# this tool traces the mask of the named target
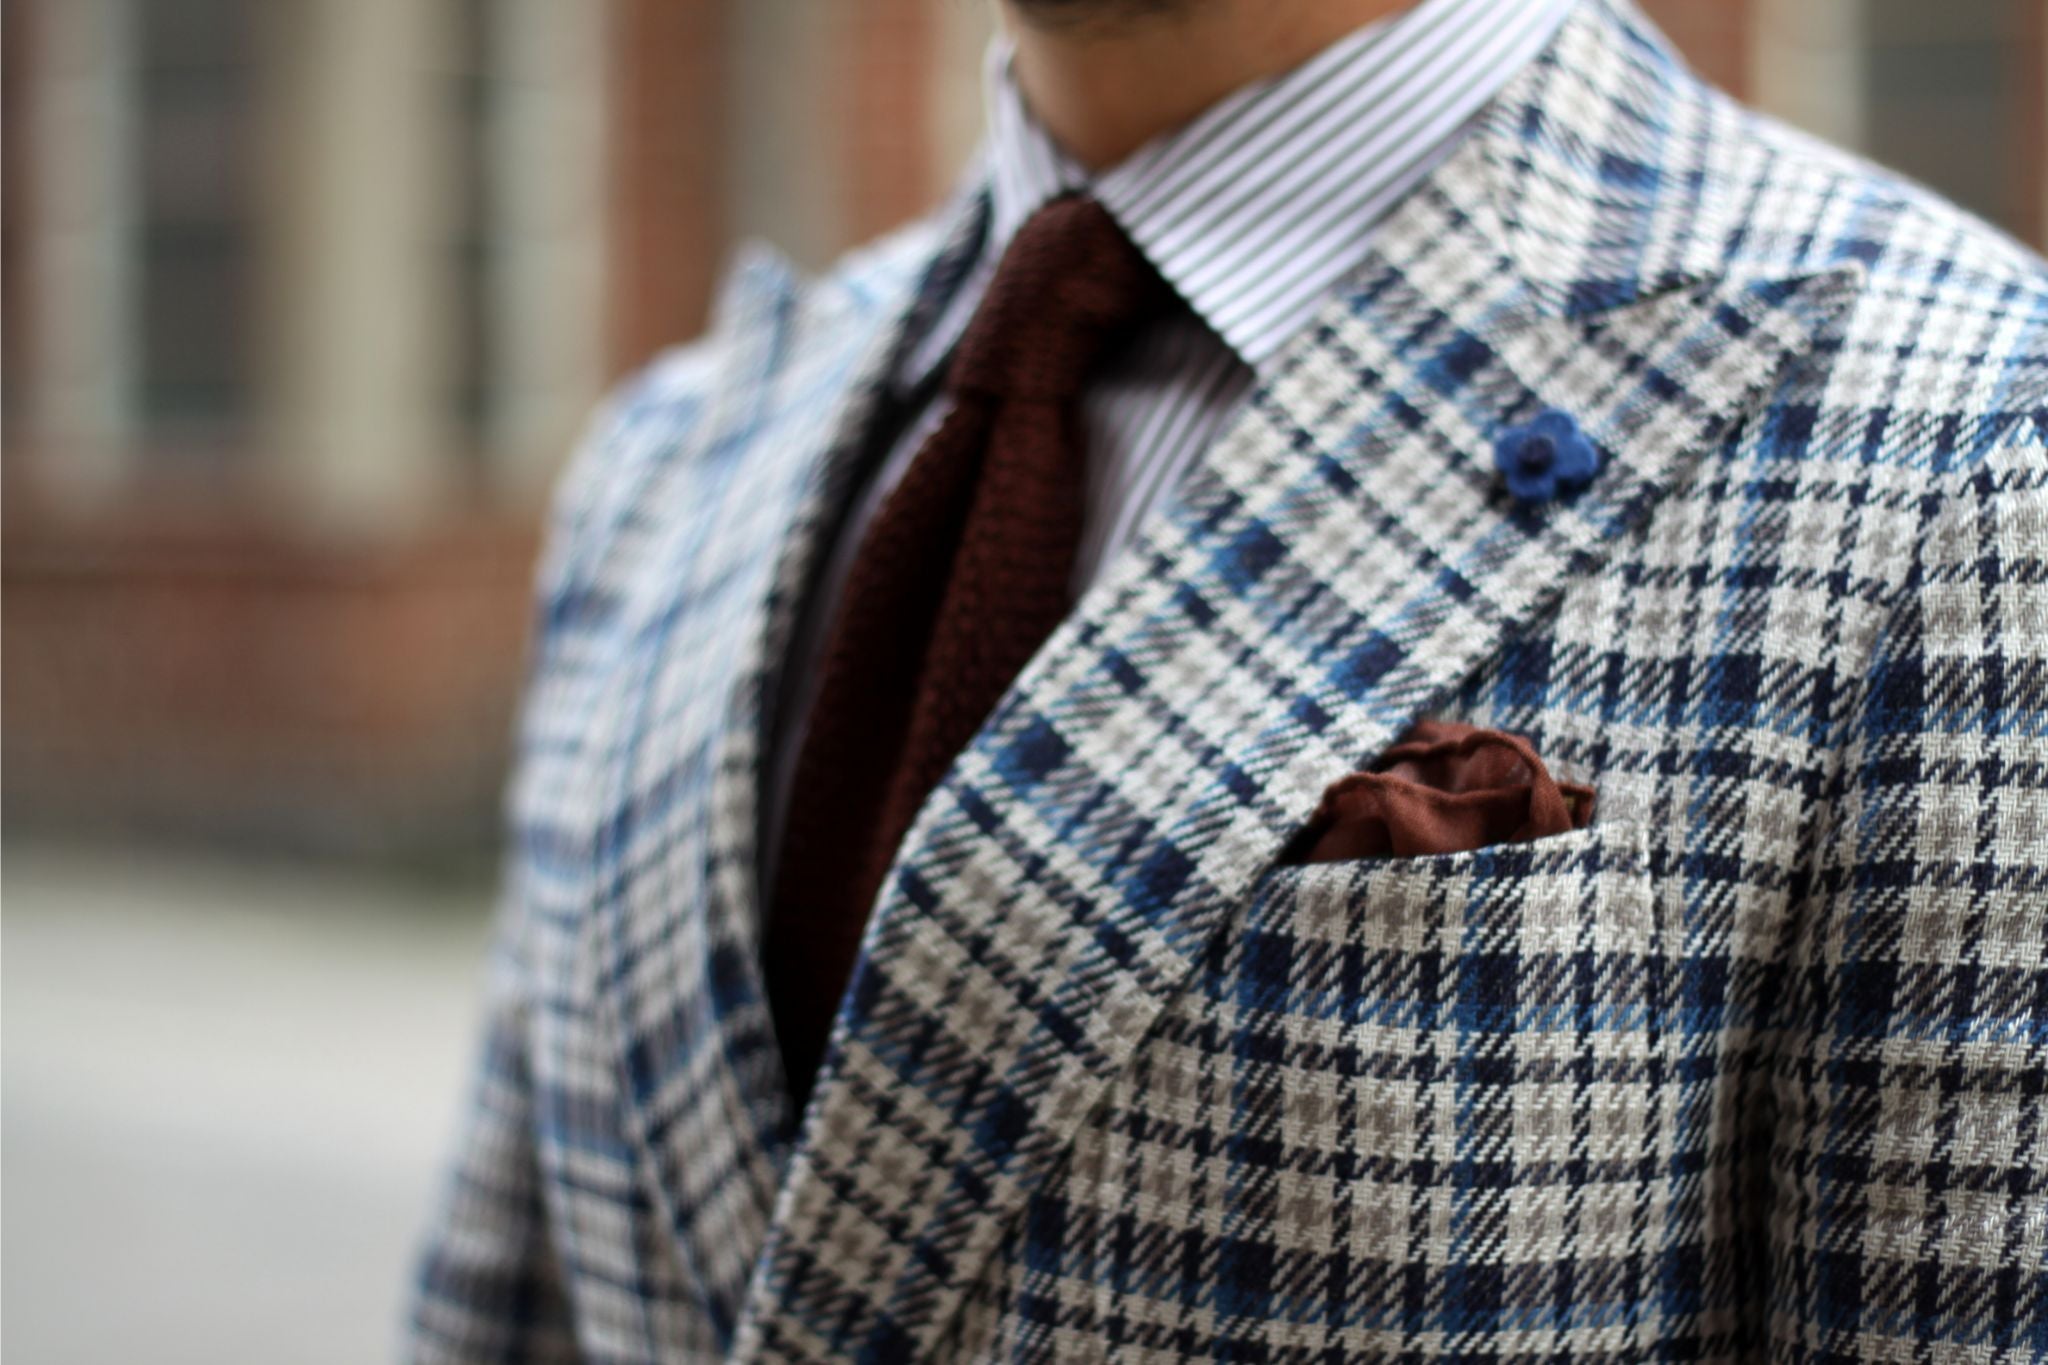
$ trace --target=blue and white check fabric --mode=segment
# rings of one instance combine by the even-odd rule
[[[882,897],[810,1109],[790,1112],[756,966],[761,763],[777,669],[901,342],[979,238],[977,202],[805,282],[763,257],[738,272],[710,340],[664,360],[614,401],[564,486],[546,564],[488,1045],[459,1163],[425,1255],[409,1350],[417,1361],[2018,1360],[2048,1356],[2048,270],[1934,197],[1740,111],[1691,77],[1626,0],[1582,0],[1547,50],[1385,222],[1358,268],[1037,658],[920,815]],[[1427,714],[1527,732],[1555,774],[1600,792],[1590,828],[1529,845],[1405,861],[1276,867],[1321,792]],[[1551,408],[1570,414],[1601,456],[1589,486],[1545,503],[1512,498],[1492,462],[1498,437]]]

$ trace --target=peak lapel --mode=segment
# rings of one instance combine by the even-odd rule
[[[1570,578],[1598,569],[1615,541],[1641,533],[1660,496],[1713,452],[1835,315],[1847,276],[1751,279],[1724,272],[1715,244],[1695,240],[1658,186],[1690,184],[1687,156],[1722,110],[1622,8],[1589,0],[1467,144],[1385,224],[1372,257],[1260,388],[1239,421],[1045,648],[921,815],[887,888],[779,1202],[733,1355],[740,1360],[943,1358],[948,1325],[1015,1212],[1332,779],[1363,764],[1491,658],[1509,634],[1538,628]],[[1525,508],[1505,495],[1492,461],[1499,436],[1547,407],[1571,414],[1605,457],[1594,483],[1570,500]],[[1606,146],[1621,140],[1639,169],[1616,177]]]

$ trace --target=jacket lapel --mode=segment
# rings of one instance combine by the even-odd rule
[[[1487,663],[1511,634],[1538,628],[1570,580],[1598,569],[1616,542],[1642,532],[1659,499],[1711,454],[1827,326],[1853,277],[1748,278],[1723,260],[1731,226],[1686,208],[1707,180],[1756,172],[1710,164],[1735,113],[1699,87],[1629,10],[1589,0],[1460,150],[1385,224],[1372,257],[1262,384],[1233,428],[1034,662],[919,818],[885,892],[779,1201],[733,1353],[738,1360],[943,1358],[947,1328],[1021,1200],[1061,1158],[1072,1134],[1331,780],[1363,764]],[[1509,499],[1492,463],[1500,434],[1548,407],[1571,413],[1605,457],[1595,482],[1572,499],[1531,507]]]
[[[729,1342],[768,1224],[789,1147],[792,1116],[759,973],[757,850],[762,757],[779,673],[803,596],[859,475],[900,342],[943,296],[983,229],[984,196],[963,196],[940,220],[945,236],[918,229],[821,283],[802,283],[779,259],[758,251],[733,276],[712,329],[720,371],[699,381],[714,406],[684,445],[659,461],[670,473],[633,493],[640,503],[684,509],[647,521],[659,533],[625,574],[640,596],[624,610],[613,688],[591,711],[608,730],[594,742],[595,875],[590,989],[615,1033],[626,1136],[637,1148],[659,1219],[667,1226],[692,1301],[686,1310]]]

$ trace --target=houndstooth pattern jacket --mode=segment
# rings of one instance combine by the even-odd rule
[[[1626,0],[1583,0],[1554,43],[1378,234],[1373,254],[1256,392],[1241,417],[1035,660],[919,817],[884,892],[809,1111],[790,1110],[757,968],[761,754],[794,616],[873,447],[890,361],[981,231],[979,196],[809,282],[760,254],[736,271],[709,339],[665,358],[616,397],[563,485],[546,564],[487,1046],[459,1161],[425,1256],[408,1349],[417,1361],[1978,1361],[2048,1357],[2048,277],[2040,261],[1923,192],[1740,110],[1693,78]],[[1427,714],[1526,732],[1558,776],[1598,788],[1592,827],[1533,844],[1403,861],[1277,866],[1320,794]],[[1546,505],[1511,500],[1491,462],[1498,434],[1550,407],[1572,414],[1605,459],[1590,488]]]

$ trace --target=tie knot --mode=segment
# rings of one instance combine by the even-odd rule
[[[1045,205],[1023,225],[1003,255],[995,275],[960,344],[947,381],[953,391],[1061,402],[1077,397],[1090,374],[1115,340],[1168,304],[1172,292],[1107,211],[1094,199],[1068,195]]]

